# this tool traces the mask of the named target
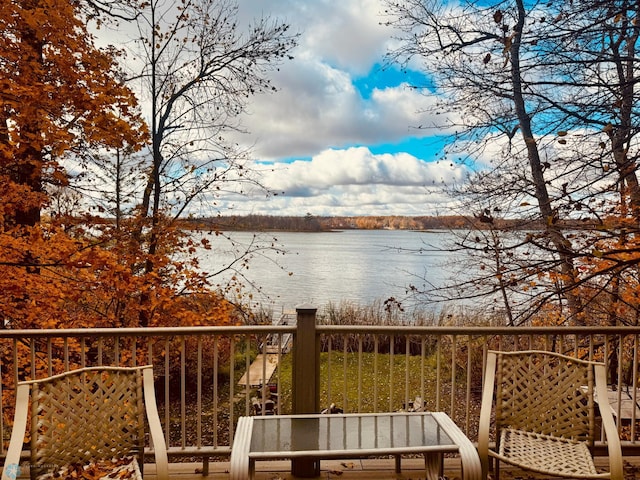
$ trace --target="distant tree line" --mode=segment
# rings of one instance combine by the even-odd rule
[[[211,218],[188,219],[183,223],[184,228],[226,231],[301,231],[313,232],[354,229],[375,230],[385,229],[394,230],[461,230],[481,227],[485,225],[487,229],[534,229],[540,226],[521,219],[514,219],[494,218],[488,211],[472,217],[452,215],[423,216],[315,216],[309,213],[304,216],[253,215],[239,216],[222,216]],[[564,227],[568,229],[581,229],[589,226],[582,222],[565,222]]]

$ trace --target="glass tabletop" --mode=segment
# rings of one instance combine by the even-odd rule
[[[330,452],[362,450],[382,450],[433,447],[455,445],[452,440],[434,418],[428,414],[368,414],[360,415],[320,415],[300,417],[292,416],[254,417],[251,440],[250,452],[279,452],[316,451],[321,450]]]

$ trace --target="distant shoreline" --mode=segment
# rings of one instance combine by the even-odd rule
[[[340,232],[350,230],[407,230],[421,232],[433,232],[457,230],[491,229],[504,230],[544,230],[543,222],[537,220],[496,218],[482,214],[467,217],[463,216],[391,216],[319,217],[308,214],[304,216],[273,216],[267,215],[223,216],[182,220],[180,224],[181,228],[196,230],[225,231],[293,232]],[[595,228],[595,221],[563,222],[562,228],[577,230]]]

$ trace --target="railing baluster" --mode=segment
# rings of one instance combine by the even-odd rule
[[[65,335],[63,342],[64,360],[65,370],[68,371],[70,370],[69,351],[68,337],[66,336]]]
[[[213,446],[217,448],[218,444],[218,374],[219,370],[218,365],[218,345],[219,337],[214,335],[213,338],[213,371],[212,404],[213,412],[212,410],[213,426]],[[233,437],[231,430],[229,442],[231,442]]]
[[[165,348],[164,355],[165,359],[164,372],[164,385],[165,389],[164,393],[165,423],[165,441],[168,447],[171,447],[170,436],[171,429],[170,412],[171,403],[170,398],[170,337],[166,337],[165,342]]]
[[[389,360],[389,378],[388,382],[389,386],[389,396],[388,411],[393,411],[393,403],[394,381],[394,353],[395,339],[395,335],[391,334],[389,338],[390,345]]]
[[[180,340],[180,392],[180,407],[181,419],[180,423],[181,439],[181,446],[184,450],[186,446],[186,350],[185,337],[181,335]]]
[[[230,338],[230,355],[229,353],[230,361],[229,359],[230,364],[229,371],[230,369],[229,379],[229,403],[230,407],[229,418],[229,422],[230,438],[233,438],[234,427],[235,423],[235,414],[233,406],[233,401],[235,394],[235,351],[236,337],[232,335]]]
[[[404,399],[405,404],[405,408],[408,408],[409,402],[409,375],[410,347],[409,343],[411,338],[407,335],[405,338],[405,387],[404,391],[405,401]]]
[[[202,413],[203,415],[202,406],[202,367],[203,353],[202,336],[198,334],[197,339],[197,380],[196,419],[196,444],[197,448],[202,448]]]
[[[251,351],[249,338],[246,335],[243,339],[244,348],[245,376],[244,392],[245,404],[245,415],[249,415],[250,411],[250,383],[249,374],[251,362]],[[263,412],[264,410],[264,402],[263,404]]]
[[[424,403],[426,398],[425,391],[425,372],[426,350],[426,339],[423,335],[421,338],[420,363],[421,368],[420,373],[420,397]],[[422,408],[422,404],[420,407]]]
[[[131,344],[131,351],[132,349],[131,356],[131,365],[135,367],[136,366],[138,365],[137,358],[137,338],[132,336],[130,340]]]
[[[276,393],[277,391],[276,401],[277,409],[278,413],[282,412],[281,396],[280,394],[282,390],[281,385],[281,378],[282,378],[280,365],[282,365],[282,355],[284,347],[283,342],[283,335],[279,334],[277,336],[278,340],[277,359],[277,365],[279,366],[276,370]]]
[[[37,378],[37,374],[36,353],[36,343],[37,339],[31,339],[30,338],[29,343],[31,358],[31,369],[32,371],[31,376],[32,380]]]
[[[455,414],[455,407],[456,385],[456,356],[457,340],[457,336],[453,334],[451,345],[451,380],[450,407],[450,411],[449,415],[453,418]]]
[[[98,358],[97,365],[102,367],[103,363],[103,337],[98,338]],[[168,349],[165,351],[168,352]]]
[[[262,391],[262,411],[264,415],[266,412],[266,405],[268,385],[268,380],[266,372],[267,371],[266,367],[267,361],[266,342],[267,340],[265,336],[263,343],[262,355],[262,387],[261,385]]]
[[[4,447],[5,441],[4,415],[4,402],[0,401],[0,453],[4,455],[5,451]],[[0,399],[4,399],[4,391],[3,393],[4,386],[4,382],[0,381]],[[2,362],[0,362],[0,379],[4,378],[4,370],[5,372],[4,366]]]
[[[435,410],[438,411],[441,409],[441,391],[442,389],[441,374],[442,364],[441,366],[442,348],[442,336],[438,336],[437,340],[436,349],[436,388],[435,386],[436,395]]]
[[[81,340],[80,345],[81,361],[80,365],[81,369],[86,367],[86,337],[82,337]]]
[[[348,365],[347,361],[348,357],[347,345],[348,343],[347,339],[343,338],[343,411],[349,411],[350,406],[348,400],[348,388],[347,390],[348,382]]]
[[[362,411],[362,394],[361,396],[363,386],[362,383],[362,369],[363,345],[362,336],[358,334],[358,375],[357,382],[358,386],[357,399],[357,411],[358,413]]]
[[[329,405],[323,406],[325,408],[329,406],[333,400],[332,393],[332,356],[333,358],[332,351],[332,336],[328,335],[327,360],[327,368],[326,366],[327,374],[327,397]]]
[[[633,335],[632,360],[633,377],[632,378],[632,394],[631,425],[631,429],[630,434],[632,442],[636,442],[636,432],[637,410],[638,400],[637,396],[638,382],[637,374],[638,370],[638,334]]]
[[[472,337],[469,335],[467,338],[467,375],[466,398],[466,406],[471,405],[471,392],[472,370]],[[465,427],[464,431],[469,433],[471,419],[470,418],[470,409],[466,407],[465,423]]]
[[[48,376],[54,375],[53,374],[53,353],[52,342],[52,338],[47,338],[47,352]]]
[[[375,334],[374,339],[374,379],[378,379],[378,362],[379,342],[379,338],[378,334]],[[374,393],[374,413],[378,412],[378,382],[374,381],[373,387]]]

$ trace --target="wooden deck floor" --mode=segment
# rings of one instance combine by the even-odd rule
[[[402,474],[396,474],[394,470],[394,459],[334,460],[321,462],[321,474],[318,479],[362,480],[366,479],[375,480],[391,479],[396,480],[417,480],[424,479],[423,461],[419,458],[406,458],[402,460]],[[202,465],[193,463],[171,463],[170,468],[170,479],[185,480],[225,480],[229,478],[229,462],[210,462],[209,467],[209,475],[204,477],[201,472]],[[256,480],[291,480],[295,478],[290,473],[290,461],[285,461],[257,462]],[[625,457],[625,480],[640,479],[640,457]],[[460,461],[455,458],[446,458],[445,463],[445,478],[449,480],[461,480]],[[524,479],[544,479],[544,476],[533,476],[521,471],[502,466],[500,478],[505,480]],[[155,480],[153,465],[145,465],[145,479]],[[607,457],[600,457],[596,463],[606,465]]]

